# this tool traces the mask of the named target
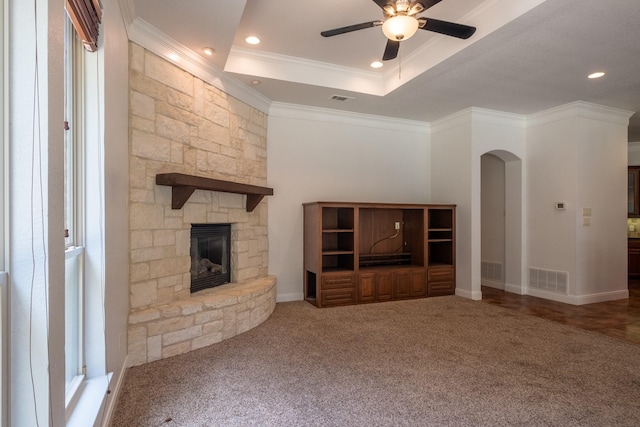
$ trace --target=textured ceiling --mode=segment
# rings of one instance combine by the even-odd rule
[[[378,27],[329,38],[320,37],[319,31],[382,18],[379,7],[371,0],[325,0],[316,2],[283,0],[189,0],[131,0],[136,16],[197,53],[205,46],[215,47],[217,53],[206,61],[250,86],[253,79],[261,83],[251,87],[273,101],[313,106],[422,121],[433,121],[471,106],[521,114],[528,114],[579,100],[637,112],[640,108],[640,0],[621,0],[610,2],[591,0],[445,0],[420,15],[478,26],[478,32],[467,42],[422,31],[401,45],[400,56],[377,71],[369,68],[371,62],[381,57],[386,41]],[[640,116],[631,118],[629,141],[640,141]],[[264,41],[256,47],[248,47],[243,39],[253,33]],[[595,70],[607,71],[606,77],[589,81],[585,76]],[[330,101],[333,93],[355,98],[347,102]]]

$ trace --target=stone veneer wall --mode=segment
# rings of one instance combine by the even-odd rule
[[[164,327],[151,330],[143,322],[158,316],[176,317],[177,311],[167,309],[190,299],[190,228],[192,223],[232,223],[231,272],[232,283],[244,283],[266,277],[268,264],[267,197],[250,213],[245,211],[243,195],[196,190],[181,210],[171,209],[171,187],[155,185],[155,176],[159,173],[178,172],[261,186],[266,186],[266,149],[267,115],[208,84],[136,44],[130,43],[130,190],[130,281],[129,364],[134,365],[192,350],[183,342],[192,338],[187,333],[182,341],[176,337],[177,323],[166,322]],[[174,333],[171,339],[162,339],[167,333]]]

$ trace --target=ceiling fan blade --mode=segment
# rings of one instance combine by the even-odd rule
[[[329,37],[346,33],[382,25],[382,21],[377,20],[377,21],[366,22],[364,23],[347,26],[321,32],[322,37]]]
[[[419,0],[418,3],[422,4],[424,10],[428,9],[440,2],[441,0]]]
[[[383,56],[382,60],[385,61],[389,60],[394,59],[397,57],[400,45],[400,41],[390,40],[390,38],[387,42],[385,50]]]
[[[395,1],[391,0],[373,0],[378,6],[384,10],[388,10],[384,8],[391,8],[391,10],[394,10],[395,8]]]
[[[421,24],[419,28],[430,31],[462,39],[467,39],[475,33],[476,29],[477,28],[461,24],[429,18],[420,18],[419,20]],[[422,25],[423,20],[426,20],[426,24]]]

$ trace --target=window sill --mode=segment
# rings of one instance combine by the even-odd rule
[[[95,426],[108,390],[110,381],[113,373],[109,374],[85,380],[83,389],[74,408],[71,413],[66,423],[66,427],[80,427]]]

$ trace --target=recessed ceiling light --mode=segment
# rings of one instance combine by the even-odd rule
[[[214,49],[210,47],[204,47],[203,49],[202,47],[202,52],[209,56],[211,56],[215,53],[215,49]]]
[[[255,79],[251,81],[251,84],[254,85],[258,85],[262,82],[259,80]]]
[[[260,39],[258,37],[254,36],[250,36],[244,39],[249,44],[256,45],[260,43]]]
[[[593,73],[588,75],[588,78],[591,79],[596,79],[604,76],[606,74],[603,72],[595,72]]]
[[[379,61],[376,61],[372,63],[369,65],[373,68],[381,68],[383,65],[383,63]]]

